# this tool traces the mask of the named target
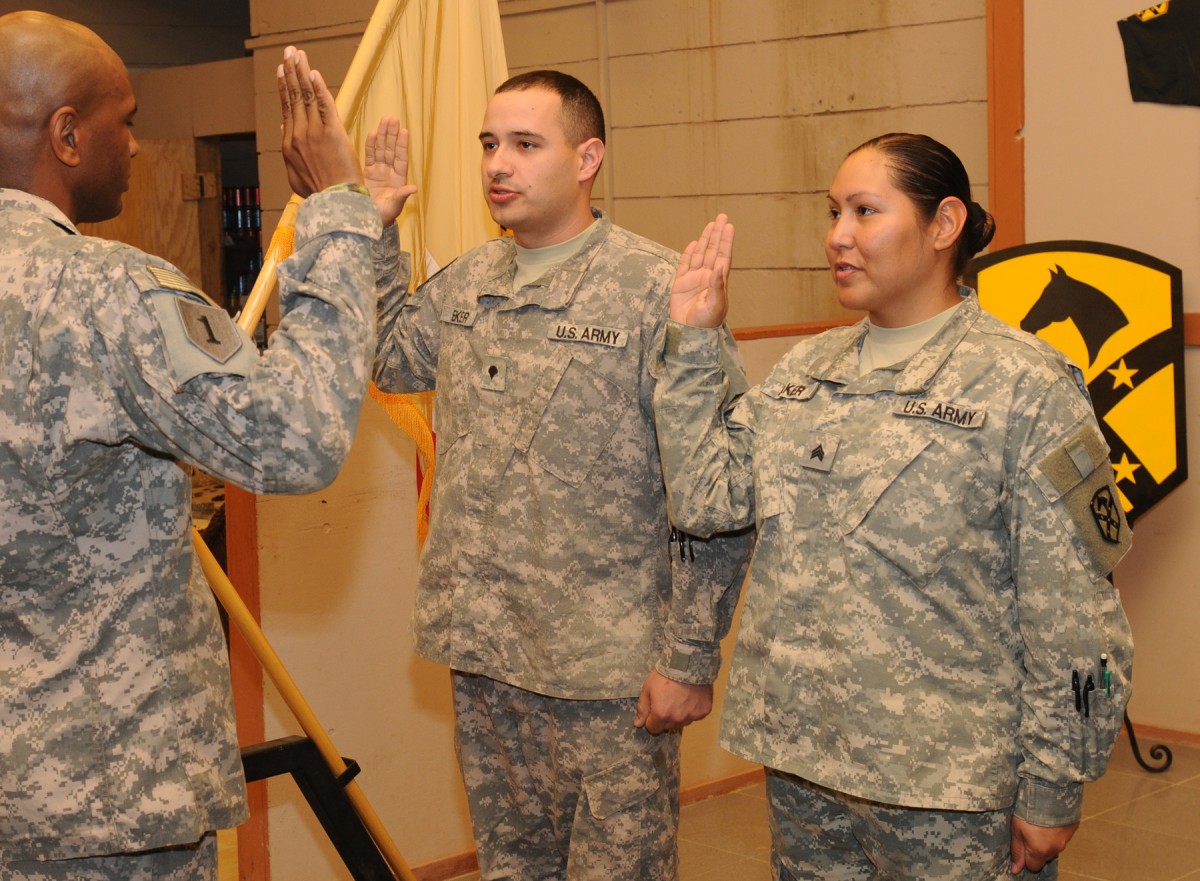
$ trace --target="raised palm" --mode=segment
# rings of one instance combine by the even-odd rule
[[[707,224],[700,238],[687,246],[681,258],[672,287],[670,302],[670,316],[672,320],[697,327],[719,327],[724,321],[728,310],[727,281],[731,265],[734,228],[725,214],[719,214],[716,219]]]
[[[382,117],[377,129],[367,134],[363,170],[365,183],[379,211],[382,223],[385,227],[394,222],[402,210],[408,198],[416,192],[416,187],[407,183],[408,167],[408,131],[400,127],[399,119],[393,117]]]

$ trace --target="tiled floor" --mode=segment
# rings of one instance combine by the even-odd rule
[[[1136,764],[1126,738],[1121,737],[1106,776],[1085,788],[1084,821],[1061,860],[1059,881],[1200,881],[1200,747],[1171,744],[1174,759],[1170,770],[1160,774],[1147,773]],[[770,881],[769,845],[762,784],[683,807],[680,821],[680,881]],[[1142,738],[1141,749],[1149,762],[1148,750],[1155,742]],[[454,881],[478,881],[478,872]]]

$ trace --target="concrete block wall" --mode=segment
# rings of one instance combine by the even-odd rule
[[[510,72],[549,66],[566,70],[593,87],[605,106],[609,128],[609,151],[597,200],[621,224],[680,250],[718,210],[728,212],[738,229],[730,323],[737,327],[843,318],[832,296],[822,246],[827,214],[824,194],[845,152],[870,137],[891,130],[922,131],[948,143],[964,159],[982,201],[987,185],[987,104],[984,0],[848,4],[826,0],[623,0],[540,3],[535,0],[501,0]]]

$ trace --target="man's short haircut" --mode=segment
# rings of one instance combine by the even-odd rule
[[[574,146],[592,138],[596,138],[605,143],[605,125],[603,112],[600,103],[589,88],[573,76],[554,70],[536,70],[513,76],[498,87],[496,93],[542,88],[559,95],[562,106],[561,116],[564,133]]]

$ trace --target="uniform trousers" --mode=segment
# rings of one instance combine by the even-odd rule
[[[793,775],[768,768],[766,779],[772,847],[772,873],[776,881],[1003,881],[1007,879],[1057,880],[1057,861],[1050,862],[1039,874],[1024,872],[1017,876],[1009,874],[1011,810],[965,812],[899,807],[869,801],[821,787]]]
[[[679,731],[653,736],[633,726],[637,699],[575,700],[547,697],[485,677],[454,672],[452,676],[456,715],[456,747],[469,802],[482,881],[675,881],[677,877],[676,837],[679,813]]]
[[[141,852],[75,859],[40,861],[36,860],[11,862],[3,865],[0,875],[5,881],[217,881],[217,839],[215,833],[208,833],[195,845],[164,848]]]

